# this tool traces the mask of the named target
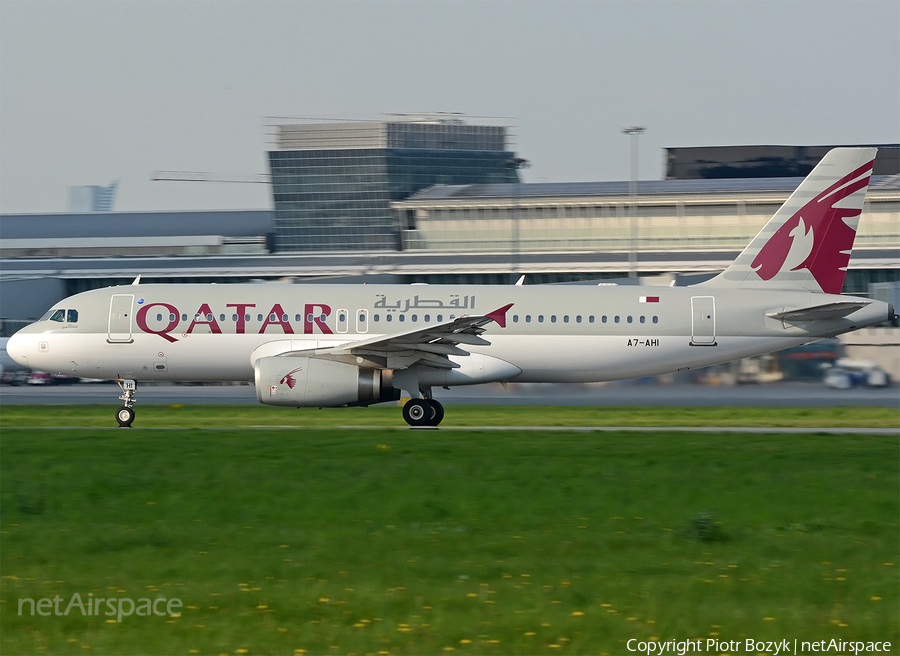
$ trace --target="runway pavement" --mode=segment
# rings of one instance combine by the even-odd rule
[[[564,385],[512,384],[509,393],[497,384],[434,390],[436,398],[446,405],[563,405],[632,406],[744,406],[793,407],[850,406],[871,406],[900,408],[900,389],[896,386],[875,389],[863,388],[836,390],[819,383],[778,383],[765,385],[734,386],[613,384],[597,385]],[[118,405],[119,389],[114,383],[43,386],[0,387],[0,405],[33,404]],[[140,384],[137,396],[138,404],[257,404],[254,387],[250,385],[205,386],[189,386],[165,384]]]

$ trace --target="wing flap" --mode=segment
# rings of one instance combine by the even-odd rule
[[[327,348],[321,348],[305,352],[315,356],[372,356],[385,359],[387,369],[403,369],[421,363],[436,367],[449,369],[458,368],[458,364],[450,360],[448,356],[468,356],[470,352],[458,346],[489,346],[490,342],[480,336],[492,321],[504,328],[506,323],[506,313],[513,304],[509,304],[484,315],[462,316],[446,322],[393,334],[374,337]],[[300,352],[295,351],[278,354],[286,356],[295,355]]]

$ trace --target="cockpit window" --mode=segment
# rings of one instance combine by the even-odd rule
[[[76,323],[78,320],[78,311],[70,308],[67,312],[67,323]]]
[[[52,315],[49,319],[56,322],[64,322],[66,313],[64,309],[59,309],[54,311]]]

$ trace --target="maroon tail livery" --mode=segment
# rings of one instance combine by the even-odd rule
[[[721,274],[704,285],[718,287],[753,287],[791,290],[798,289],[835,294],[841,293],[859,220],[877,152],[876,148],[835,148],[828,153],[735,261]]]

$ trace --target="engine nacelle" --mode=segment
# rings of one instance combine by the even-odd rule
[[[255,381],[258,400],[263,404],[296,407],[324,407],[348,405],[365,405],[399,399],[400,391],[391,386],[391,371],[360,367],[348,363],[320,358],[271,356],[260,358],[255,365]]]

